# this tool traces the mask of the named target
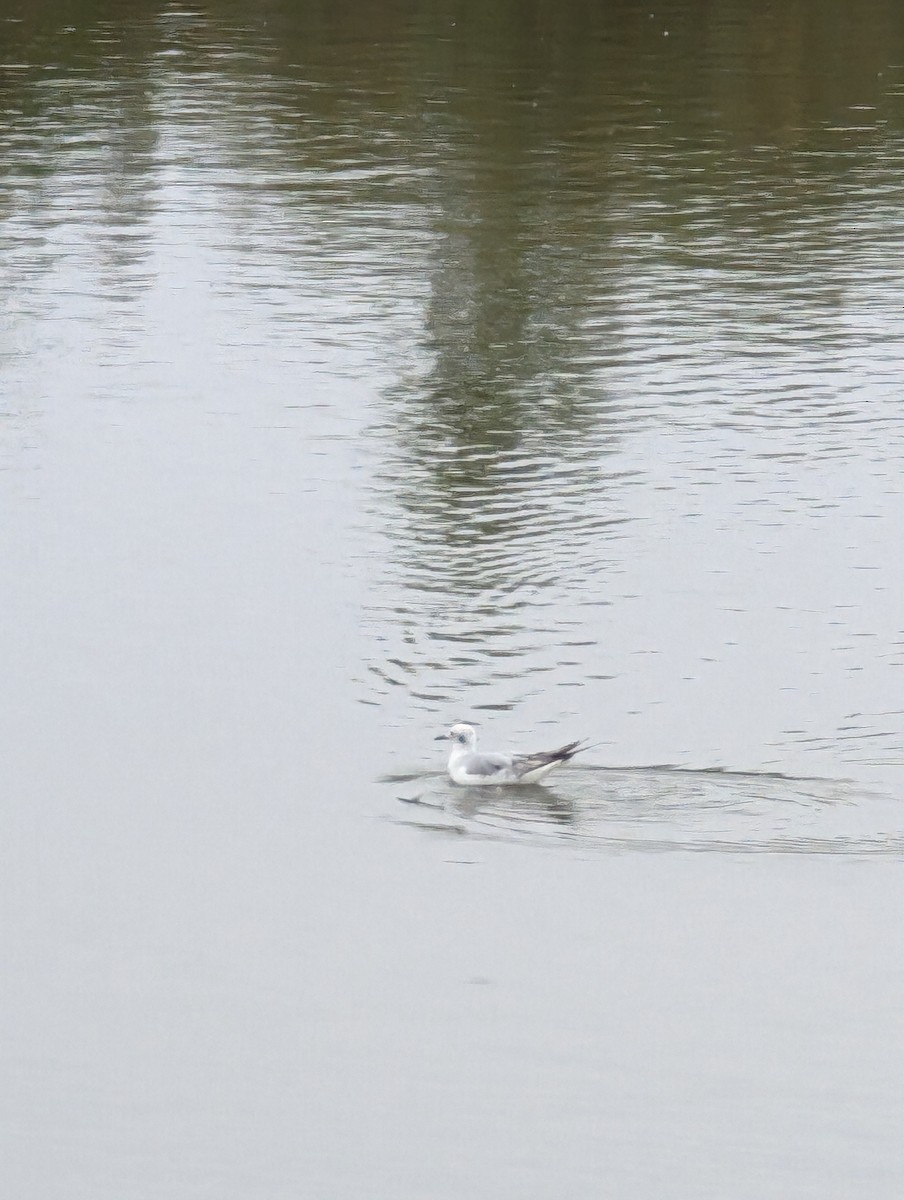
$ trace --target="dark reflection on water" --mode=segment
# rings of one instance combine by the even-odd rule
[[[736,727],[746,723],[751,672],[757,709],[779,692],[789,701],[751,734],[742,765],[785,765],[801,750],[881,769],[899,760],[901,635],[898,608],[902,433],[900,389],[904,326],[899,294],[904,17],[891,2],[762,11],[745,4],[512,4],[475,9],[399,1],[377,6],[95,3],[12,7],[0,25],[4,67],[0,85],[0,285],[15,304],[0,342],[0,357],[15,378],[34,331],[21,324],[28,312],[58,319],[76,351],[89,325],[99,359],[132,373],[135,358],[165,359],[171,347],[162,319],[189,275],[236,324],[223,354],[306,364],[348,384],[339,401],[308,383],[287,407],[308,437],[355,442],[361,474],[356,555],[374,564],[362,619],[371,644],[357,683],[359,698],[411,730],[457,709],[515,711],[525,730],[578,713],[623,745],[634,733],[611,714],[639,714],[662,702],[660,742],[636,742],[631,757],[739,765],[737,749],[712,717],[714,692]],[[338,417],[327,434],[304,415],[327,407]],[[752,668],[732,662],[738,648],[765,647]],[[810,685],[830,701],[812,721]],[[692,732],[667,714],[697,710]]]

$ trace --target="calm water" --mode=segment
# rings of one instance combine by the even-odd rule
[[[765,11],[741,3],[458,5],[131,4],[8,4],[0,15],[0,715],[2,719],[0,1109],[2,1191],[23,1200],[230,1197],[764,1197],[897,1200],[904,1168],[904,934],[904,621],[904,15],[881,0]],[[543,789],[487,794],[449,786],[433,735],[460,718],[478,720],[486,746],[533,748],[585,735],[597,746]]]

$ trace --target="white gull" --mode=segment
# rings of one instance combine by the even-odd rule
[[[434,740],[450,740],[452,744],[448,765],[448,772],[453,782],[462,785],[499,785],[537,783],[558,765],[569,760],[582,749],[587,748],[578,741],[569,743],[555,750],[524,754],[480,753],[477,749],[477,733],[470,724],[458,723]]]

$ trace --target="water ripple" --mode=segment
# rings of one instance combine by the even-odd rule
[[[225,4],[210,12],[180,5],[59,24],[30,17],[7,23],[0,137],[0,283],[7,301],[0,352],[7,392],[36,393],[24,363],[47,343],[60,363],[97,362],[105,397],[199,394],[212,413],[230,407],[315,448],[322,464],[299,484],[311,504],[327,481],[356,510],[345,559],[364,575],[357,696],[412,736],[462,710],[516,711],[523,731],[577,715],[634,759],[845,770],[893,767],[900,733],[903,315],[899,295],[904,183],[897,112],[902,72],[879,35],[849,56],[813,44],[792,66],[777,55],[763,87],[725,91],[727,80],[762,78],[745,14],[699,46],[701,69],[677,81],[663,32],[622,5],[587,9],[593,52],[579,57],[566,19],[521,60],[521,33],[474,57],[464,26],[413,25],[395,4],[376,7],[359,28],[358,10]],[[229,365],[226,404],[212,390],[197,347]]]
[[[475,837],[563,844],[584,851],[682,851],[751,854],[837,855],[904,858],[904,827],[899,803],[846,782],[733,772],[688,771],[669,768],[599,769],[573,766],[550,787],[456,789],[445,776],[403,776],[382,781],[406,807],[404,816],[395,819],[432,831],[453,831]]]

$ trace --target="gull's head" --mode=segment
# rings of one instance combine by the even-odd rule
[[[437,736],[436,740],[450,740],[457,746],[465,747],[472,750],[476,748],[477,736],[475,729],[471,725],[464,723],[456,723],[446,732]]]

